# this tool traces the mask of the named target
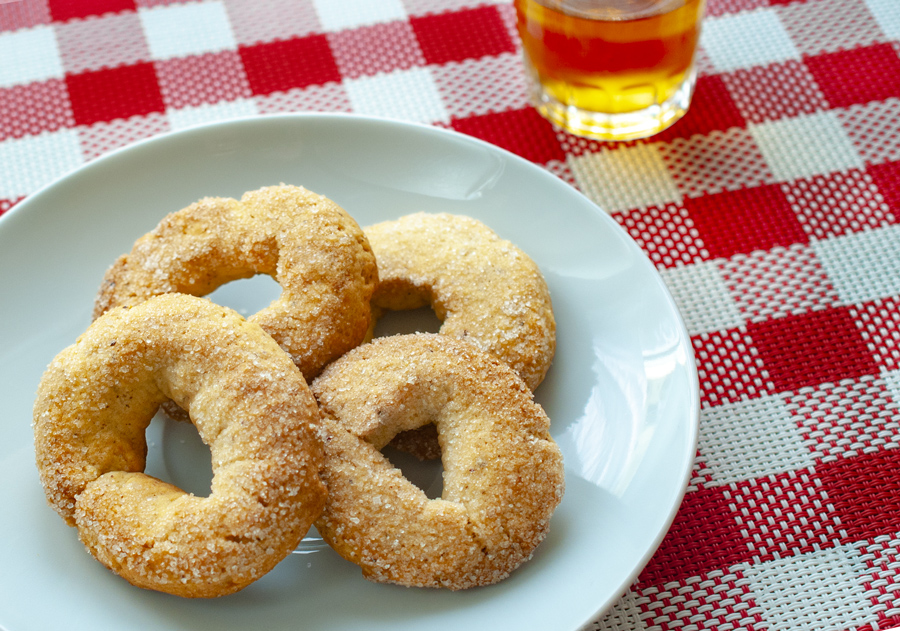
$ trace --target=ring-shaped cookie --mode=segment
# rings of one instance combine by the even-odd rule
[[[154,295],[173,292],[204,296],[227,282],[260,274],[271,275],[283,289],[277,300],[248,319],[260,325],[287,351],[307,379],[312,379],[325,364],[362,342],[371,324],[370,299],[378,278],[373,253],[360,227],[341,207],[325,197],[296,186],[278,185],[245,193],[240,201],[228,198],[206,198],[165,217],[155,229],[138,239],[129,253],[121,256],[107,272],[95,303],[95,317],[116,306],[132,306]]]
[[[400,310],[431,306],[442,323],[439,333],[467,340],[504,361],[534,390],[545,377],[554,356],[556,327],[548,287],[537,265],[517,246],[501,238],[484,224],[472,218],[444,213],[436,214],[416,213],[363,228],[379,265],[379,282],[371,302],[377,310]]]
[[[523,381],[506,364],[462,341],[433,333],[383,337],[355,349],[327,367],[311,386],[322,410],[326,464],[323,475],[330,496],[316,526],[320,534],[341,556],[359,565],[367,579],[410,586],[462,589],[494,583],[504,578],[531,555],[548,530],[550,518],[562,497],[564,486],[562,455],[549,434],[549,420]],[[378,451],[398,432],[433,422],[437,428],[444,470],[442,497],[430,500]]]
[[[69,524],[77,527],[81,541],[98,560],[136,586],[188,597],[211,597],[231,593],[258,579],[294,549],[321,510],[326,493],[319,475],[323,455],[317,435],[318,409],[301,373],[270,336],[232,311],[201,298],[168,293],[131,308],[115,308],[96,320],[75,343],[56,356],[42,377],[33,413],[37,465],[50,504]],[[209,497],[197,497],[143,473],[147,450],[145,431],[160,404],[169,397],[187,410],[212,456],[213,478]]]

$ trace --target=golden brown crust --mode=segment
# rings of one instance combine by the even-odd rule
[[[197,297],[167,293],[130,308],[115,308],[98,318],[80,338],[53,360],[42,378],[34,408],[36,461],[49,503],[71,525],[75,525],[84,544],[97,559],[135,585],[186,597],[210,597],[235,592],[263,575],[294,549],[322,508],[326,491],[319,476],[323,454],[316,433],[319,411],[300,372],[269,335],[234,312]],[[161,402],[169,397],[189,412],[201,437],[210,447],[214,477],[209,497],[197,497],[142,473],[146,455],[145,430]]]
[[[467,340],[504,361],[534,390],[541,383],[549,368],[555,352],[555,323],[549,291],[537,265],[520,249],[508,241],[501,239],[484,224],[472,218],[457,215],[417,213],[364,228],[378,262],[379,283],[372,301],[377,309],[408,309],[430,305],[443,323],[439,333]]]
[[[359,565],[367,579],[404,585],[461,589],[498,582],[529,558],[546,533],[552,513],[562,497],[564,486],[562,456],[549,434],[549,421],[523,381],[505,364],[465,342],[443,335],[419,334],[380,338],[353,350],[326,368],[311,386],[322,410],[326,464],[324,476],[330,499],[316,525],[321,535],[345,558]],[[378,452],[398,432],[432,423],[437,426],[445,475],[441,499],[430,500]]]
[[[290,355],[307,379],[312,379],[323,366],[362,341],[370,325],[370,298],[377,282],[377,267],[366,237],[353,219],[334,202],[301,187],[280,185],[245,193],[240,201],[226,198],[206,198],[165,217],[155,229],[138,239],[130,253],[121,256],[107,272],[95,303],[95,318],[115,306],[132,306],[154,295],[174,292],[202,296],[230,281],[259,274],[270,274],[282,287],[282,295],[269,306],[249,318],[269,333]]]

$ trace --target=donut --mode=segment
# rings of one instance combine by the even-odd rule
[[[333,201],[300,187],[281,184],[245,193],[240,200],[210,196],[164,218],[155,229],[138,239],[130,252],[119,257],[105,275],[95,303],[94,318],[117,306],[132,306],[152,296],[167,293],[183,293],[203,297],[225,283],[259,274],[269,274],[281,285],[281,295],[268,306],[249,318],[271,335],[292,358],[308,381],[326,364],[363,341],[370,327],[371,313],[369,302],[377,281],[376,262],[364,234],[354,219]]]
[[[400,310],[431,306],[442,323],[439,333],[467,340],[504,361],[534,390],[545,377],[554,356],[556,327],[548,287],[537,265],[520,249],[508,241],[502,239],[484,224],[472,218],[444,213],[436,214],[417,213],[366,227],[364,231],[375,254],[379,270],[379,282],[372,300],[378,318],[385,310]]]
[[[98,561],[136,586],[185,597],[214,597],[236,592],[265,574],[294,549],[323,507],[326,492],[320,476],[324,453],[317,434],[318,408],[299,370],[268,334],[232,311],[202,298],[167,293],[129,308],[116,307],[94,321],[75,343],[59,353],[42,376],[34,408],[35,458],[48,501],[69,525],[77,527],[80,540]],[[186,410],[211,452],[213,475],[209,497],[195,496],[143,472],[147,451],[145,431],[160,404],[169,397]]]
[[[407,586],[464,589],[499,582],[528,559],[547,533],[550,519],[564,492],[562,455],[549,433],[549,420],[525,383],[505,363],[467,343],[449,336],[423,333],[380,338],[356,348],[327,367],[311,386],[323,413],[321,432],[326,457],[323,475],[329,498],[315,525],[324,539],[344,558],[360,566],[367,580]],[[430,500],[379,452],[397,433],[430,423],[436,425],[444,468],[442,497]]]

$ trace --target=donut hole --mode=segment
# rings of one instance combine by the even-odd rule
[[[411,454],[400,450],[389,444],[381,450],[382,455],[395,467],[400,470],[406,479],[423,491],[429,499],[436,499],[441,497],[443,489],[443,466],[440,458],[426,460],[422,460]]]
[[[274,278],[266,274],[258,274],[253,277],[231,281],[222,285],[205,297],[219,305],[233,309],[241,315],[246,318],[265,308],[278,298],[282,292],[282,288]]]
[[[213,473],[211,453],[209,448],[202,440],[196,428],[192,423],[173,420],[162,412],[158,412],[151,422],[146,432],[147,446],[147,459],[145,473],[176,486],[187,492],[200,497],[210,496]]]
[[[432,308],[427,306],[406,310],[385,310],[375,325],[373,338],[414,333],[438,333],[443,323]]]

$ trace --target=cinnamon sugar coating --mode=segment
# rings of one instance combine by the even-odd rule
[[[547,533],[550,519],[564,492],[563,456],[549,434],[549,420],[524,382],[503,362],[467,343],[445,335],[417,334],[380,338],[356,348],[326,368],[311,386],[323,413],[322,433],[327,460],[323,476],[330,496],[316,526],[321,535],[343,557],[357,564],[369,580],[412,586],[462,589],[499,582],[528,559]],[[379,451],[400,431],[413,429],[433,422],[437,429],[444,470],[442,498],[429,500],[422,490],[410,483]]]
[[[317,434],[320,412],[300,372],[275,341],[257,325],[205,299],[180,294],[165,294],[131,307],[117,307],[98,318],[78,340],[55,357],[42,378],[34,407],[36,461],[49,503],[78,533],[87,550],[110,569],[136,586],[188,597],[213,597],[235,592],[264,575],[295,548],[323,507],[326,492],[320,477],[322,450]],[[170,398],[187,411],[212,455],[213,478],[209,497],[197,497],[143,473],[147,449],[145,431],[161,402]]]
[[[500,238],[488,227],[473,218],[445,213],[437,214],[416,213],[363,228],[378,261],[379,283],[372,301],[377,310],[399,310],[431,306],[442,323],[439,333],[467,340],[504,361],[534,390],[546,375],[554,356],[556,327],[548,287],[537,265],[518,247]]]
[[[377,281],[377,268],[369,243],[355,220],[333,201],[300,187],[280,184],[245,193],[240,200],[208,197],[165,217],[155,229],[138,239],[130,253],[121,256],[106,273],[95,304],[95,318],[115,306],[132,306],[152,296],[170,292],[204,296],[227,282],[260,274],[270,274],[280,285],[283,293],[272,304],[249,318],[271,335],[292,358],[307,379],[312,379],[326,364],[363,341],[371,323],[370,300]]]

